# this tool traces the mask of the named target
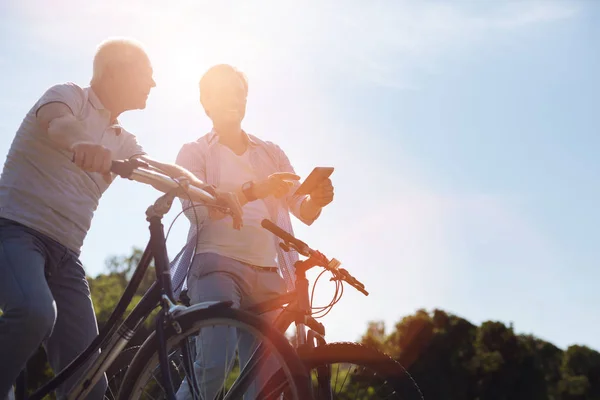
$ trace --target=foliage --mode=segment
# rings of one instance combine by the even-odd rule
[[[470,400],[584,400],[600,399],[600,353],[585,346],[570,346],[565,352],[550,343],[533,336],[515,333],[513,327],[496,321],[485,321],[478,327],[459,317],[437,309],[430,313],[420,309],[414,314],[404,318],[387,334],[383,322],[371,322],[361,342],[376,347],[394,357],[406,367],[419,385],[426,399]]]

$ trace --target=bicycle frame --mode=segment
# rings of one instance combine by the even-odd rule
[[[67,400],[84,399],[133,337],[139,327],[157,306],[162,307],[156,319],[156,334],[159,346],[159,361],[163,383],[169,399],[174,399],[174,390],[167,361],[166,342],[164,332],[165,324],[174,311],[192,311],[200,307],[216,306],[216,304],[186,307],[176,304],[173,293],[162,218],[169,211],[177,192],[174,190],[160,197],[146,212],[150,233],[150,238],[140,261],[120,300],[102,330],[92,343],[73,361],[53,378],[30,396],[25,397],[25,381],[23,374],[19,377],[16,398],[20,400],[40,400],[55,389],[84,365],[102,347],[102,352],[87,369],[67,396]],[[234,398],[242,394],[255,376],[257,366],[261,364],[268,353],[259,344],[250,357],[247,365],[240,373],[240,380],[230,390],[226,398]],[[119,323],[139,286],[153,258],[155,262],[156,280],[124,321]],[[186,374],[195,380],[191,361],[189,357],[189,344],[186,340],[182,346]],[[177,323],[175,319],[173,325],[176,331]],[[229,306],[226,302],[216,302]]]
[[[306,277],[306,272],[315,265],[311,263],[310,259],[295,262],[295,273],[296,277],[295,286],[295,290],[266,301],[248,307],[246,311],[260,314],[283,308],[283,310],[277,317],[274,322],[275,328],[283,334],[294,322],[296,326],[297,351],[309,350],[326,344],[324,325],[315,320],[312,316],[309,295],[309,283]],[[317,376],[321,395],[327,395],[328,398],[332,398],[331,377],[331,366],[319,368]],[[287,304],[287,307],[282,307]],[[307,332],[306,327],[309,328]]]
[[[292,322],[296,323],[297,330],[298,348],[309,347],[315,347],[315,343],[324,344],[325,327],[312,317],[312,311],[309,298],[309,284],[306,278],[306,272],[313,267],[320,266],[334,273],[334,280],[344,281],[365,295],[369,294],[364,288],[363,284],[350,275],[345,269],[339,268],[341,263],[335,259],[328,260],[323,254],[310,248],[306,243],[302,242],[267,219],[262,219],[261,226],[269,231],[283,241],[279,244],[284,251],[289,251],[293,249],[302,255],[309,258],[295,262],[296,290],[270,300],[251,306],[246,310],[259,314],[278,309],[284,305],[290,303],[275,320],[275,327],[281,332],[285,332]],[[307,325],[310,330],[307,334],[305,329]]]
[[[162,218],[169,210],[175,197],[175,193],[167,193],[159,198],[146,212],[150,233],[150,238],[140,261],[120,300],[100,333],[82,353],[52,379],[28,397],[25,397],[25,381],[22,377],[18,380],[16,393],[19,400],[40,400],[54,390],[84,365],[99,349],[104,348],[101,353],[88,368],[68,395],[67,399],[76,399],[85,398],[89,392],[100,379],[134,335],[138,328],[158,305],[162,306],[162,316],[176,303],[174,299],[169,272],[169,263],[165,243],[164,228],[162,224]],[[123,322],[119,324],[136,291],[139,287],[152,259],[155,261],[156,280],[129,315]]]
[[[296,277],[295,284],[295,290],[260,303],[254,304],[244,310],[256,314],[261,314],[279,309],[283,309],[281,313],[276,317],[274,324],[277,330],[283,333],[295,322],[297,330],[298,348],[307,347],[315,347],[315,341],[320,345],[325,344],[325,326],[312,317],[309,296],[309,283],[306,277],[306,271],[312,267],[307,260],[295,262],[295,273]],[[310,328],[306,333],[306,327]],[[287,303],[288,307],[284,307]]]

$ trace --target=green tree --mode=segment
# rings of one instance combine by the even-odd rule
[[[370,321],[368,325],[366,333],[361,337],[361,343],[373,348],[377,349],[383,352],[392,353],[386,348],[385,331],[385,323],[382,321]]]
[[[371,322],[361,339],[362,343],[383,351],[395,358],[407,368],[419,385],[426,399],[494,400],[498,399],[525,400],[563,400],[600,399],[598,385],[600,381],[600,353],[583,346],[571,346],[565,352],[552,344],[530,335],[517,335],[512,327],[496,321],[485,321],[478,327],[461,318],[437,309],[430,312],[419,310],[414,314],[402,318],[391,332],[386,332],[383,322]]]
[[[600,353],[585,346],[579,346],[575,345],[569,347],[564,353],[562,359],[561,372],[562,378],[559,384],[559,391],[563,400],[577,400],[600,399]]]

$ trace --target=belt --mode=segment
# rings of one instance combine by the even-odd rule
[[[279,268],[275,267],[264,267],[251,264],[244,262],[243,263],[243,264],[257,271],[262,272],[273,272],[277,273],[279,272]]]

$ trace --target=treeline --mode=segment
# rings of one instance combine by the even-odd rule
[[[563,351],[552,344],[531,335],[515,334],[512,326],[507,326],[501,322],[487,321],[477,326],[464,319],[440,310],[429,312],[421,309],[413,315],[405,317],[397,323],[390,333],[386,333],[383,323],[371,323],[362,339],[363,343],[376,347],[397,359],[405,366],[419,385],[426,399],[465,400],[582,400],[600,399],[600,353],[587,347],[574,345]]]
[[[413,315],[403,317],[388,333],[382,322],[371,322],[362,338],[357,338],[365,344],[375,347],[400,361],[414,378],[427,400],[585,400],[600,399],[600,353],[587,347],[574,345],[564,350],[531,335],[515,334],[513,327],[499,322],[489,321],[477,326],[464,319],[440,310],[427,311],[419,310]],[[131,255],[111,258],[107,261],[107,273],[89,279],[95,310],[100,328],[104,325],[121,296],[142,253],[139,249],[134,249]],[[28,363],[28,388],[38,387],[52,376],[42,349]],[[152,266],[136,294],[131,308],[136,304],[155,278]],[[152,329],[152,320],[148,322],[136,335],[130,345],[140,345]]]

